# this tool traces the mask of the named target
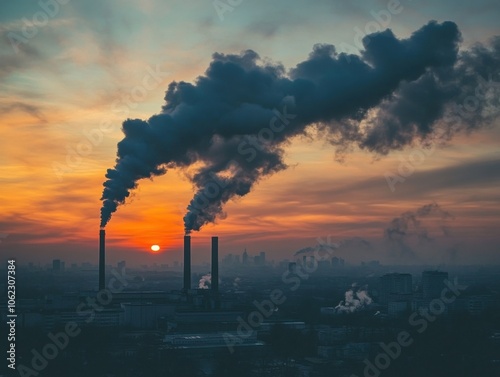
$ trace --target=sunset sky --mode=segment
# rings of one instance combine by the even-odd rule
[[[360,54],[356,47],[357,31],[372,27],[380,11],[387,10],[392,1],[289,0],[263,1],[244,0],[220,9],[218,2],[174,0],[46,1],[36,2],[27,0],[0,4],[0,122],[2,134],[0,141],[0,254],[17,257],[21,262],[48,262],[57,257],[70,262],[97,261],[97,253],[100,207],[106,170],[114,166],[118,142],[124,137],[120,127],[126,118],[147,119],[161,111],[169,82],[193,82],[208,69],[213,53],[238,54],[248,48],[258,53],[263,61],[280,62],[287,70],[306,60],[316,43],[334,44],[339,52]],[[338,251],[350,263],[377,259],[385,263],[500,263],[500,116],[489,124],[467,133],[460,131],[448,141],[425,150],[419,143],[383,155],[353,147],[339,158],[335,148],[318,131],[289,139],[284,151],[287,169],[259,181],[249,194],[226,203],[225,216],[193,233],[193,261],[209,260],[209,236],[219,235],[221,254],[266,251],[269,259],[291,258],[294,252],[328,237],[334,242],[359,237],[370,242],[371,247],[351,246]],[[188,176],[192,170],[173,169],[161,176],[143,180],[113,216],[107,227],[107,258],[110,264],[124,259],[133,264],[181,261],[183,218],[194,191]],[[466,50],[478,43],[488,44],[499,33],[499,6],[496,0],[458,1],[402,1],[385,25],[399,38],[406,38],[431,20],[455,22],[462,34],[461,49]],[[438,209],[406,232],[413,255],[396,255],[385,237],[394,219],[434,202]],[[397,174],[401,163],[417,156],[424,156],[411,174],[391,188],[386,176]],[[495,75],[485,78],[496,92],[495,99],[485,98],[497,113],[500,90],[500,66]],[[152,244],[161,245],[160,254],[150,254]]]

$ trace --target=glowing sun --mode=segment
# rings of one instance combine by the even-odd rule
[[[156,252],[160,250],[160,246],[158,245],[152,245],[151,248],[152,251]]]

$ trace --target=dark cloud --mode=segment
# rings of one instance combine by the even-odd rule
[[[12,73],[22,68],[32,67],[44,59],[43,53],[29,42],[29,40],[25,39],[19,31],[15,29],[11,30],[8,25],[0,24],[0,81]],[[20,40],[25,40],[28,42],[23,42]]]
[[[190,178],[196,191],[184,218],[186,232],[199,229],[223,214],[223,205],[232,198],[246,195],[260,179],[286,168],[283,158],[283,148],[293,136],[305,134],[308,125],[315,124],[329,135],[340,135],[343,145],[355,145],[380,154],[412,144],[417,139],[430,139],[435,135],[434,124],[445,114],[444,107],[462,96],[460,74],[475,75],[462,67],[475,63],[479,64],[478,52],[472,51],[460,56],[457,50],[462,36],[453,22],[430,22],[407,39],[398,40],[390,30],[369,35],[364,40],[365,49],[361,56],[338,54],[333,45],[316,45],[308,59],[287,72],[283,66],[262,61],[254,51],[248,50],[238,55],[215,54],[206,72],[193,83],[175,82],[170,84],[165,96],[166,103],[161,112],[147,120],[129,119],[123,123],[124,139],[119,142],[116,166],[107,171],[102,198],[101,226],[105,226],[118,205],[123,203],[137,185],[138,180],[163,174],[170,168],[195,169]],[[480,50],[492,59],[485,72],[499,66],[494,44],[491,49]],[[392,122],[379,122],[370,118],[370,110],[377,110]],[[455,125],[449,127],[448,134],[458,131]],[[481,125],[479,120],[476,125],[468,124],[469,129]],[[424,117],[421,112],[428,107],[428,114]]]
[[[415,81],[402,83],[399,89],[379,106],[375,117],[370,121],[369,131],[362,143],[362,147],[379,152],[386,153],[393,149],[399,149],[418,140],[431,141],[436,138],[449,139],[460,129],[471,130],[489,123],[498,117],[500,110],[499,94],[500,90],[500,38],[494,38],[489,48],[478,44],[468,51],[461,52],[453,69],[442,69],[430,70]]]
[[[26,113],[36,118],[41,122],[46,123],[47,121],[45,116],[42,111],[40,107],[35,105],[22,102],[14,102],[4,105],[0,105],[0,111],[4,113],[8,113],[9,112],[18,110]]]

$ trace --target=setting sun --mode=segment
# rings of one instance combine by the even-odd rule
[[[160,246],[158,245],[152,245],[151,248],[152,251],[156,252],[160,250]]]

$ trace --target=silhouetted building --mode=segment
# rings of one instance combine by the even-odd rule
[[[105,262],[105,230],[101,229],[99,233],[99,290],[101,291],[105,289],[105,267],[106,269]]]
[[[380,285],[379,302],[386,304],[392,300],[400,300],[401,296],[408,295],[412,294],[412,278],[411,274],[403,273],[391,273],[383,275],[380,279]]]
[[[430,299],[440,297],[442,290],[447,287],[445,283],[448,279],[448,273],[439,271],[424,271],[422,274],[422,293],[424,299]]]
[[[410,299],[412,297],[408,297],[408,300],[392,300],[388,302],[388,306],[387,313],[389,317],[398,317],[407,313],[412,307]]]
[[[214,236],[213,238],[212,236],[212,242],[211,265],[211,287],[212,291],[216,292],[218,291],[219,283],[219,277],[218,254],[218,237]]]
[[[165,303],[161,304],[161,303],[154,304],[150,302],[144,303],[129,303],[122,303],[121,307],[123,314],[121,318],[123,325],[135,328],[150,329],[157,327],[160,317],[167,315],[173,315],[175,311],[175,306]]]
[[[184,274],[183,276],[184,284],[183,286],[185,291],[187,291],[191,289],[191,237],[189,236],[184,236]]]
[[[54,259],[52,263],[52,270],[56,272],[62,271],[61,270],[61,260],[57,259]]]

